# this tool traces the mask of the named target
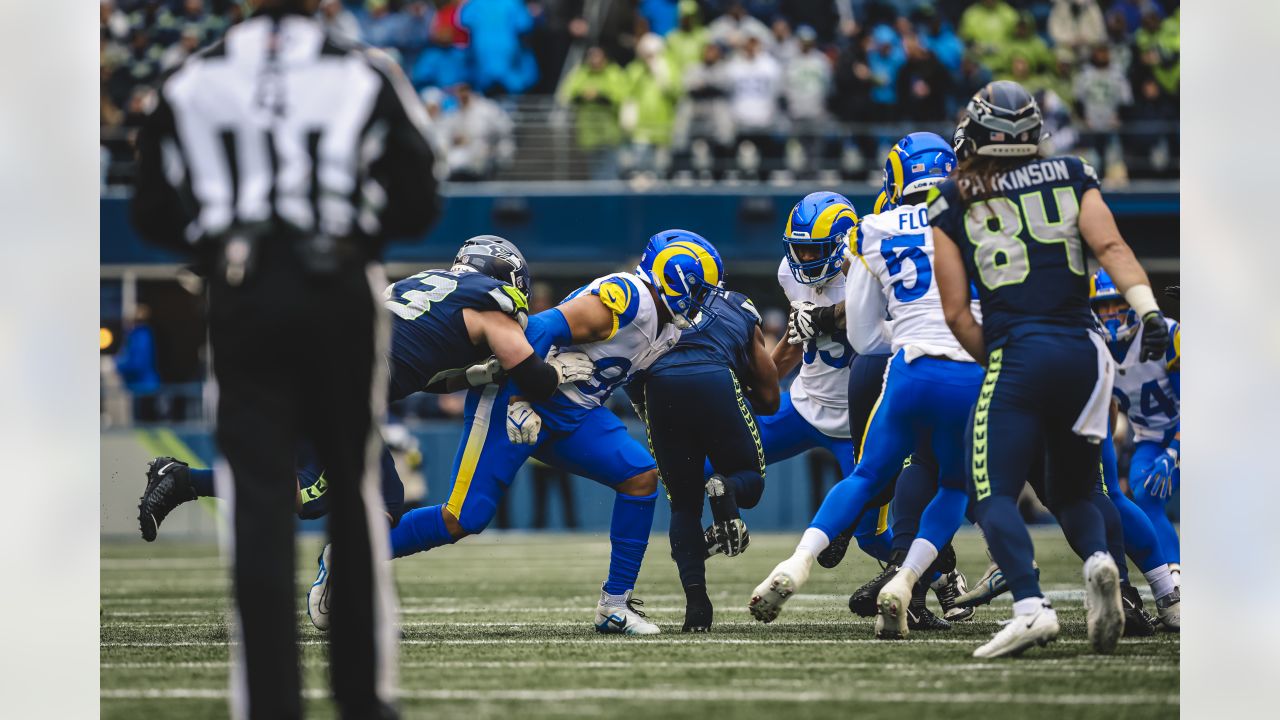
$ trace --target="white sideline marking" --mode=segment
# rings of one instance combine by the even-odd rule
[[[1178,695],[1137,694],[1119,695],[1093,694],[1068,694],[896,692],[838,692],[808,691],[794,692],[750,689],[685,691],[668,689],[636,690],[601,688],[573,688],[556,690],[400,690],[401,699],[419,700],[561,702],[593,699],[644,700],[660,702],[680,701],[735,702],[814,702],[921,703],[1058,705],[1178,705]],[[110,689],[101,691],[101,699],[226,699],[229,693],[224,689],[175,688],[154,689]],[[307,699],[323,699],[330,696],[327,691],[309,687],[302,692]]]
[[[782,639],[760,638],[749,639],[729,638],[687,638],[675,639],[674,634],[663,637],[629,637],[624,642],[675,645],[854,645],[875,645],[886,646],[886,641],[873,639]],[[599,637],[538,639],[495,637],[487,639],[400,639],[400,645],[491,645],[495,646],[514,645],[599,645],[610,642],[611,638]],[[104,648],[183,647],[225,647],[231,643],[221,641],[125,642],[102,642],[99,646]],[[927,645],[940,644],[980,645],[983,638],[947,639],[908,639],[907,644]],[[1089,645],[1088,639],[1060,639],[1053,641],[1059,645]],[[1123,645],[1129,646],[1151,644],[1159,641],[1132,638],[1124,640]],[[298,644],[304,646],[328,646],[329,640],[299,640]]]
[[[906,663],[850,662],[812,662],[790,663],[778,670],[797,671],[824,670],[890,670],[906,674],[933,674],[940,670],[951,671],[1049,672],[1056,673],[1066,670],[1095,670],[1103,658],[1091,657],[1076,659],[1047,658],[1039,661],[1017,664],[1003,663],[954,663],[942,661],[927,661]],[[401,661],[398,666],[405,669],[615,669],[622,670],[633,669],[638,665],[629,661],[457,661]],[[160,669],[223,669],[229,666],[228,661],[184,661],[180,662],[101,662],[99,668],[109,670]],[[645,669],[758,669],[763,666],[758,662],[736,661],[643,661]],[[1167,658],[1157,661],[1160,656],[1129,656],[1107,657],[1130,671],[1159,672],[1176,672],[1180,669]],[[323,667],[329,664],[325,658],[305,662],[308,667]],[[1146,663],[1137,663],[1141,659],[1148,659]]]

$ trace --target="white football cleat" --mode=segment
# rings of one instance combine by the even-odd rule
[[[915,574],[901,569],[880,591],[877,597],[878,614],[875,624],[876,639],[905,639],[909,634],[908,619],[908,607],[912,599],[913,579],[909,576]]]
[[[329,566],[331,550],[331,544],[326,544],[317,560],[319,568],[316,580],[309,589],[307,595],[307,606],[308,616],[315,627],[322,631],[328,631],[330,624],[330,601],[328,593],[329,575]]]
[[[1156,598],[1156,606],[1159,620],[1169,631],[1180,632],[1180,588],[1176,587],[1173,591],[1160,598]]]
[[[647,620],[644,612],[638,609],[637,605],[642,605],[643,601],[632,598],[632,591],[628,590],[622,596],[609,595],[602,590],[600,602],[597,607],[594,624],[597,632],[607,634],[644,635],[655,635],[660,633],[660,628]]]
[[[800,589],[808,577],[812,558],[808,556],[793,556],[777,565],[771,573],[754,591],[747,607],[755,619],[765,623],[772,622],[778,615],[787,599]]]
[[[1016,615],[1013,619],[1002,622],[1003,627],[989,642],[973,651],[973,657],[986,659],[1017,655],[1034,646],[1043,646],[1056,639],[1060,629],[1056,612],[1046,600],[1036,612],[1026,615]]]
[[[1096,552],[1085,561],[1084,570],[1086,588],[1085,605],[1087,616],[1087,635],[1096,653],[1107,654],[1113,652],[1124,629],[1124,615],[1121,599],[1119,573],[1114,559],[1107,552]]]

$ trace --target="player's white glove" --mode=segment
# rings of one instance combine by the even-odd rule
[[[595,371],[594,363],[586,353],[572,351],[568,352],[559,352],[548,355],[546,359],[547,364],[554,368],[559,378],[558,384],[571,383],[588,380],[592,377]]]
[[[808,301],[792,301],[789,314],[787,332],[787,343],[793,345],[798,345],[816,336],[812,312],[816,309],[815,303]]]
[[[504,371],[496,356],[491,356],[485,361],[468,366],[465,370],[465,375],[468,386],[473,387],[478,387],[497,382]]]
[[[510,404],[507,409],[506,424],[506,429],[509,440],[514,444],[532,445],[536,443],[542,426],[542,420],[527,401],[520,400]]]

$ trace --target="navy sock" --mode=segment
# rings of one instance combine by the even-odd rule
[[[992,557],[1003,573],[1015,601],[1042,595],[1033,565],[1034,549],[1031,538],[1018,511],[1015,499],[1005,495],[993,495],[975,505],[975,513],[982,529]]]
[[[1085,559],[1098,552],[1109,552],[1106,526],[1103,515],[1091,499],[1086,498],[1063,503],[1054,511],[1063,532],[1072,548],[1080,558]]]
[[[934,496],[937,475],[936,469],[916,462],[905,466],[898,475],[893,500],[893,550],[899,550],[905,555],[919,531],[921,516],[926,506]]]
[[[698,585],[705,586],[705,545],[703,531],[701,524],[701,506],[696,511],[672,509],[669,532],[672,559],[676,563],[682,586]]]
[[[397,558],[429,550],[435,547],[452,544],[457,541],[448,530],[444,521],[441,504],[412,510],[404,514],[397,525],[390,532],[392,555]]]
[[[188,473],[188,478],[191,485],[198,497],[214,497],[215,493],[213,475],[213,469],[207,469],[189,468]]]
[[[1093,504],[1097,509],[1103,520],[1108,551],[1116,562],[1122,582],[1129,582],[1127,562],[1125,556],[1125,547],[1123,526],[1119,512],[1115,505],[1109,497],[1101,492],[1095,492],[1091,498]]]
[[[658,491],[646,496],[631,496],[620,493],[616,494],[610,530],[611,556],[608,577],[604,585],[604,591],[612,595],[619,595],[634,588],[648,543]]]

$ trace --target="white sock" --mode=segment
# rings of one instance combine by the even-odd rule
[[[803,554],[809,556],[810,559],[816,559],[819,554],[829,546],[830,540],[824,532],[816,528],[810,527],[804,533],[799,544],[797,546],[795,554],[799,555]]]
[[[617,595],[610,594],[602,589],[601,594],[601,604],[611,607],[622,607],[626,605],[626,597],[625,593]]]
[[[910,546],[909,551],[901,568],[914,572],[914,579],[922,577],[927,569],[934,562],[938,555],[938,550],[933,544],[922,538],[915,538]]]
[[[1015,601],[1013,604],[1013,608],[1015,616],[1033,614],[1045,606],[1045,600],[1042,596],[1037,596]]]
[[[1176,587],[1173,576],[1169,569],[1168,565],[1162,565],[1150,571],[1143,574],[1152,590],[1153,596],[1158,599],[1163,597],[1172,592]]]

